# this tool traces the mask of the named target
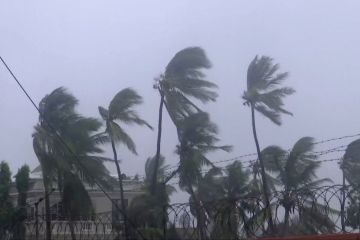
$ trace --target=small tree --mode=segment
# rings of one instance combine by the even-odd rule
[[[27,212],[26,214],[26,209],[27,193],[29,189],[29,176],[30,170],[28,166],[29,165],[24,165],[19,169],[17,174],[15,176],[15,181],[18,194],[17,205],[17,210],[15,216],[15,220],[16,222],[14,234],[14,239],[24,240],[25,238],[25,228],[24,221],[26,218]]]
[[[11,174],[10,169],[7,163],[3,161],[0,164],[0,240],[5,239],[7,233],[10,229],[10,225],[13,212],[13,207],[11,203],[9,198],[9,194],[11,182]]]

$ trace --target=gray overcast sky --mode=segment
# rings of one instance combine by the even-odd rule
[[[298,92],[286,100],[286,107],[294,113],[294,117],[283,117],[283,126],[277,127],[262,117],[258,118],[258,129],[261,146],[276,144],[288,149],[299,137],[310,135],[320,140],[360,132],[359,120],[360,54],[360,1],[320,1],[272,1],[236,1],[187,0],[178,1],[162,0],[122,1],[68,0],[54,1],[0,0],[0,52],[36,102],[56,87],[64,86],[80,100],[79,111],[85,115],[98,117],[97,105],[106,106],[117,91],[127,87],[134,87],[144,98],[145,104],[139,108],[140,114],[156,128],[159,97],[152,88],[153,78],[160,74],[172,56],[181,49],[190,46],[202,46],[213,63],[213,68],[207,72],[208,78],[218,84],[220,96],[217,102],[206,106],[214,121],[219,125],[222,143],[235,145],[233,153],[219,153],[211,156],[211,160],[220,160],[255,151],[251,131],[249,110],[242,105],[241,95],[245,88],[247,66],[256,54],[269,55],[281,64],[281,69],[291,73],[287,85],[294,87]],[[0,66],[0,107],[2,115],[0,122],[1,133],[0,158],[9,161],[14,173],[20,165],[26,163],[33,167],[38,163],[33,151],[31,137],[38,115],[3,66]],[[127,174],[143,173],[144,160],[155,153],[156,131],[134,127],[127,128],[137,144],[139,155],[133,156],[123,147],[119,148],[119,155],[123,160],[122,167]],[[172,165],[178,161],[173,153],[176,145],[176,131],[166,116],[162,152],[167,158],[167,162]],[[336,178],[338,174],[336,162],[323,164],[321,175]],[[348,143],[348,139],[319,146],[318,150]]]

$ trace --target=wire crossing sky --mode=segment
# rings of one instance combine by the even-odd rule
[[[188,46],[199,46],[205,49],[214,67],[206,72],[208,79],[219,86],[219,101],[202,107],[209,112],[212,120],[219,125],[221,143],[234,145],[234,152],[214,154],[208,157],[214,162],[220,161],[255,152],[250,123],[250,112],[242,103],[241,95],[246,88],[246,72],[248,65],[256,54],[271,56],[280,66],[280,70],[291,72],[286,85],[293,87],[297,93],[285,100],[286,109],[294,113],[294,117],[283,117],[283,126],[277,127],[263,117],[257,116],[258,133],[261,148],[271,145],[278,145],[287,150],[302,136],[311,136],[318,140],[359,133],[360,71],[359,50],[360,34],[359,0],[340,1],[330,0],[308,1],[242,1],[232,0],[221,2],[213,0],[156,1],[107,1],[83,0],[74,2],[70,0],[56,1],[4,1],[0,2],[0,54],[31,94],[36,104],[47,94],[58,87],[64,86],[79,99],[78,111],[87,116],[99,117],[97,107],[106,104],[121,88],[132,87],[144,97],[144,103],[138,110],[151,125],[156,126],[158,105],[160,100],[157,92],[152,88],[155,78],[164,71],[166,65],[176,52]],[[0,108],[3,116],[0,120],[1,133],[0,158],[8,161],[13,172],[24,163],[28,163],[32,169],[38,164],[32,148],[31,134],[39,116],[31,107],[7,72],[6,68],[0,66],[0,81],[1,85]],[[147,158],[154,155],[156,150],[156,132],[130,126],[129,131],[137,145],[138,155],[134,156],[124,148],[119,148],[119,155],[124,172],[129,175],[144,174],[144,164]],[[177,142],[176,131],[168,116],[164,114],[162,153],[166,158],[166,163],[174,167],[179,159],[174,152]],[[319,175],[333,178],[336,183],[340,173],[336,164],[323,164]],[[321,151],[348,144],[353,138],[346,138],[317,145],[315,151]],[[325,158],[338,158],[343,154],[335,152]]]

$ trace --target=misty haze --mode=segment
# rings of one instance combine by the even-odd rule
[[[360,54],[360,2],[354,0],[284,1],[278,0],[232,1],[167,1],[163,0],[145,1],[84,1],[23,1],[0,0],[0,78],[1,82],[0,199],[0,240],[163,239],[304,239],[309,236],[313,239],[358,239],[360,235],[360,62],[357,58]]]

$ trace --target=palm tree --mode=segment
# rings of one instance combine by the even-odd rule
[[[359,226],[359,211],[360,193],[358,190],[360,186],[360,179],[359,175],[360,167],[360,139],[357,139],[349,144],[346,149],[345,153],[342,160],[341,169],[343,172],[343,188],[342,192],[343,194],[341,204],[341,217],[343,231],[345,228],[345,224],[356,230]],[[345,190],[349,190],[349,204],[346,209],[347,218],[345,221],[345,203],[346,197]],[[350,188],[345,187],[346,181],[350,184]]]
[[[334,230],[334,225],[325,212],[326,208],[316,201],[315,190],[325,183],[332,181],[329,178],[317,179],[316,172],[320,166],[320,162],[316,160],[318,156],[313,153],[314,147],[314,139],[310,137],[303,137],[296,142],[289,153],[278,146],[270,146],[264,149],[261,154],[265,164],[265,169],[275,176],[278,181],[278,185],[282,188],[279,203],[284,209],[284,215],[283,234],[292,233],[297,233],[290,231],[299,230],[307,226],[308,231],[303,233],[307,233],[330,232]],[[298,216],[292,222],[299,228],[290,227],[290,215],[295,209],[298,209]]]
[[[160,235],[162,238],[160,229],[162,225],[164,225],[163,221],[165,220],[165,227],[168,220],[168,216],[164,211],[165,207],[169,204],[169,196],[175,191],[174,187],[170,185],[166,185],[165,188],[158,186],[156,194],[151,194],[151,190],[152,178],[154,169],[155,158],[153,157],[147,159],[145,166],[145,174],[144,185],[143,189],[144,193],[140,195],[135,197],[132,201],[128,211],[130,219],[138,226],[143,228],[147,227],[154,228],[156,230],[154,234],[156,233],[158,239]],[[159,168],[157,169],[158,173],[157,175],[159,179],[157,184],[161,184],[165,177],[165,171],[166,165],[164,165],[165,159],[161,155]],[[150,239],[156,237],[156,236],[148,236]]]
[[[274,123],[281,126],[281,114],[293,115],[283,108],[283,98],[296,92],[292,88],[286,87],[278,87],[287,77],[289,73],[277,73],[279,66],[278,64],[273,64],[272,58],[264,56],[259,58],[256,56],[250,64],[247,73],[247,89],[243,95],[243,99],[245,100],[244,105],[249,106],[251,110],[253,134],[257,152],[262,178],[264,199],[268,212],[269,219],[268,220],[270,231],[273,232],[275,227],[273,223],[271,210],[270,207],[270,193],[269,188],[265,174],[264,162],[260,153],[260,147],[256,132],[255,119],[255,110],[259,112]]]
[[[132,153],[137,154],[135,144],[129,135],[125,131],[117,122],[120,122],[126,124],[136,124],[142,126],[144,125],[152,129],[152,128],[146,121],[139,117],[137,113],[133,108],[138,105],[140,105],[143,101],[141,96],[137,94],[137,92],[130,88],[125,88],[117,93],[111,101],[107,109],[99,106],[99,112],[106,125],[105,133],[107,134],[111,142],[114,158],[115,165],[117,170],[119,184],[120,190],[120,195],[121,207],[124,214],[124,227],[126,239],[128,239],[129,235],[126,212],[126,206],[124,196],[123,183],[122,178],[122,174],[118,160],[116,148],[115,144],[118,143],[124,144]]]
[[[51,186],[55,175],[55,166],[52,162],[49,153],[52,152],[55,145],[56,137],[55,131],[62,129],[66,123],[67,119],[75,114],[74,108],[78,101],[72,96],[66,93],[65,88],[59,88],[54,90],[51,94],[45,96],[39,104],[39,108],[40,112],[39,117],[39,123],[35,127],[35,131],[33,135],[33,143],[34,151],[39,161],[42,171],[43,182],[45,191],[45,204],[46,236],[47,240],[51,240],[51,230],[50,207],[49,194],[51,190]],[[51,122],[51,125],[47,124]]]
[[[230,151],[232,147],[228,146],[217,146],[216,144],[219,140],[217,137],[217,126],[211,122],[207,113],[203,112],[199,112],[191,115],[178,123],[178,134],[179,144],[177,147],[177,153],[180,157],[179,170],[179,177],[180,179],[179,184],[181,188],[189,193],[195,208],[198,224],[198,228],[200,239],[207,239],[206,226],[206,215],[201,202],[196,195],[194,187],[197,186],[202,177],[202,166],[211,166],[213,165],[209,159],[207,159],[206,154],[213,151],[219,150]]]
[[[70,94],[63,88],[57,88],[51,93],[43,98],[39,105],[40,113],[39,122],[35,127],[35,131],[33,134],[33,142],[34,150],[39,160],[42,172],[45,191],[46,233],[47,240],[51,238],[51,230],[50,207],[49,196],[52,186],[56,183],[61,194],[62,201],[67,215],[68,215],[73,239],[75,239],[73,232],[72,224],[75,214],[80,215],[85,215],[90,214],[91,208],[91,202],[86,194],[81,194],[87,191],[81,182],[86,182],[92,185],[96,183],[100,184],[104,187],[110,187],[111,176],[103,164],[103,159],[95,154],[102,153],[102,149],[98,145],[106,140],[102,134],[93,134],[101,127],[101,123],[95,119],[82,117],[76,113],[75,108],[77,101],[75,97]],[[83,197],[80,200],[68,192],[75,192]],[[76,211],[73,209],[85,209],[89,211]]]
[[[211,89],[218,87],[215,84],[205,80],[205,75],[201,70],[210,68],[211,64],[202,48],[198,47],[188,47],[178,52],[170,61],[166,67],[164,74],[161,74],[159,78],[157,78],[154,88],[157,89],[160,95],[159,118],[158,125],[157,148],[155,158],[155,168],[159,167],[161,147],[162,121],[163,108],[164,104],[166,108],[175,126],[179,120],[195,112],[201,111],[198,106],[194,103],[192,99],[200,100],[201,102],[206,103],[210,101],[215,101],[218,94]],[[152,192],[155,191],[157,176],[157,170],[152,178],[153,184]]]

